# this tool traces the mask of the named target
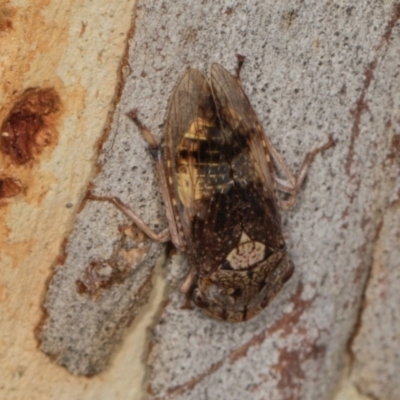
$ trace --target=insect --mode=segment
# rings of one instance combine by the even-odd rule
[[[310,165],[316,154],[330,148],[335,143],[331,137],[326,144],[308,153],[296,179],[266,136],[242,87],[239,74],[245,57],[239,56],[235,76],[218,64],[212,64],[209,81],[199,70],[190,69],[179,82],[171,98],[166,127],[166,162],[164,162],[159,145],[146,126],[141,123],[135,110],[128,114],[142,132],[149,145],[157,167],[169,225],[168,229],[159,233],[155,232],[124,204],[118,198],[89,195],[90,199],[112,202],[141,228],[150,238],[162,242],[171,240],[176,247],[188,255],[190,270],[181,287],[182,293],[192,293],[192,302],[213,317],[233,322],[249,320],[265,308],[292,275],[294,267],[288,257],[281,225],[280,208],[288,209],[293,205]],[[283,180],[275,176],[272,158],[287,178]],[[277,197],[277,190],[286,193],[286,200]]]

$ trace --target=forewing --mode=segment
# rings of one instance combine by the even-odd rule
[[[281,230],[279,211],[276,203],[272,164],[269,155],[263,131],[255,113],[240,83],[239,79],[233,76],[219,64],[213,64],[211,71],[211,86],[219,117],[222,131],[233,149],[239,146],[243,149],[239,157],[235,156],[230,162],[232,169],[232,175],[235,183],[237,202],[240,206],[241,219],[242,227],[252,238],[268,245],[272,250],[284,246]]]
[[[205,142],[207,130],[213,128],[217,122],[216,110],[209,83],[202,73],[195,69],[190,69],[183,77],[179,83],[171,99],[167,122],[166,139],[168,183],[170,194],[173,200],[176,221],[190,243],[192,239],[192,224],[194,216],[198,213],[203,201],[204,192],[202,188],[204,182],[199,175],[198,165],[200,156],[200,149],[199,145]]]

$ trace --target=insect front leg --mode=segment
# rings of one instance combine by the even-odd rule
[[[148,143],[149,144],[150,152],[155,161],[162,195],[166,209],[166,214],[169,226],[170,239],[176,248],[180,251],[184,251],[185,248],[183,239],[178,229],[174,214],[172,202],[168,188],[166,173],[165,172],[163,159],[161,149],[157,141],[148,128],[141,122],[137,116],[137,110],[135,109],[126,114],[142,132],[143,136]]]
[[[266,140],[269,152],[276,163],[280,167],[286,178],[286,181],[275,177],[276,186],[279,191],[290,194],[290,197],[286,200],[280,200],[280,206],[284,209],[289,209],[294,205],[302,185],[305,179],[308,170],[316,155],[326,150],[335,145],[335,142],[330,134],[328,141],[323,145],[306,154],[297,177],[293,175],[281,156],[271,143],[267,137]]]
[[[238,54],[236,54],[237,61],[237,65],[235,69],[235,76],[239,81],[240,79],[240,73],[243,66],[245,60],[245,56]]]
[[[136,110],[133,110],[127,114],[138,127],[141,131],[144,137],[149,144],[151,153],[156,162],[157,170],[159,177],[163,199],[166,206],[166,213],[169,224],[169,232],[171,240],[177,249],[183,252],[185,251],[184,242],[177,227],[175,220],[172,202],[168,188],[166,175],[161,150],[156,140],[147,127],[138,119]],[[184,308],[190,308],[191,289],[198,273],[195,268],[191,267],[185,279],[180,288],[181,293],[186,294],[187,299]]]

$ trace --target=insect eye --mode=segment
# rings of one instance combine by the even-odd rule
[[[193,296],[193,301],[196,306],[200,308],[208,308],[209,304],[207,300],[205,299],[203,295],[197,287],[194,291]]]

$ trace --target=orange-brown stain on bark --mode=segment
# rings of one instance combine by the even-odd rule
[[[0,206],[2,205],[1,200],[2,199],[10,198],[15,196],[19,194],[21,192],[22,188],[21,182],[17,179],[3,174],[0,174]]]
[[[15,219],[15,214],[6,207],[22,201],[31,205],[39,205],[56,179],[50,174],[43,174],[40,169],[40,163],[44,158],[48,159],[58,142],[58,134],[56,127],[61,115],[61,100],[55,88],[30,88],[13,98],[12,102],[2,106],[0,114],[4,118],[0,123],[0,246],[3,250],[0,256],[1,261],[10,263],[13,267],[20,266],[33,250],[38,239],[34,234],[27,240],[9,239],[12,232],[9,218]]]
[[[202,381],[216,372],[227,363],[234,364],[244,357],[247,357],[248,352],[251,348],[259,346],[263,344],[267,337],[269,337],[274,333],[280,331],[283,338],[293,334],[294,329],[301,329],[298,325],[301,317],[312,304],[315,299],[304,300],[302,296],[303,292],[303,286],[300,281],[290,300],[293,304],[294,308],[291,312],[285,314],[278,320],[266,329],[254,335],[251,339],[240,346],[232,350],[228,356],[212,364],[202,373],[190,379],[186,383],[170,387],[167,391],[168,398],[174,398],[186,392],[191,390]],[[281,353],[280,359],[280,363],[277,364],[276,368],[280,375],[282,382],[289,379],[289,374],[295,374],[297,379],[303,372],[298,369],[298,362],[299,354],[295,353],[299,350],[291,350],[291,354]],[[318,346],[308,343],[306,352],[300,355],[305,359],[322,354],[325,350],[323,346]],[[150,383],[147,387],[147,393],[155,393]],[[258,390],[259,386],[254,386],[250,389],[254,391]],[[302,336],[306,336],[307,332],[303,329]],[[160,396],[155,399],[161,400]],[[292,368],[296,369],[293,373]],[[290,397],[291,400],[296,398]],[[285,368],[289,369],[287,372]]]
[[[0,131],[0,151],[5,155],[9,157],[11,162],[18,165],[24,165],[39,158],[45,147],[54,147],[57,143],[57,132],[55,128],[55,120],[60,109],[60,100],[57,92],[53,89],[30,88],[26,90],[15,103],[8,115],[2,124]]]
[[[91,262],[76,282],[77,289],[78,293],[97,297],[101,294],[102,290],[111,288],[115,284],[122,283],[132,272],[132,266],[136,266],[143,258],[147,253],[149,249],[149,240],[138,228],[125,225],[118,228],[122,234],[121,238],[113,253],[109,259],[105,260],[96,260]]]
[[[0,7],[0,34],[4,32],[6,32],[13,29],[13,17],[14,17],[16,13],[15,9],[7,5],[3,5],[1,6]]]

